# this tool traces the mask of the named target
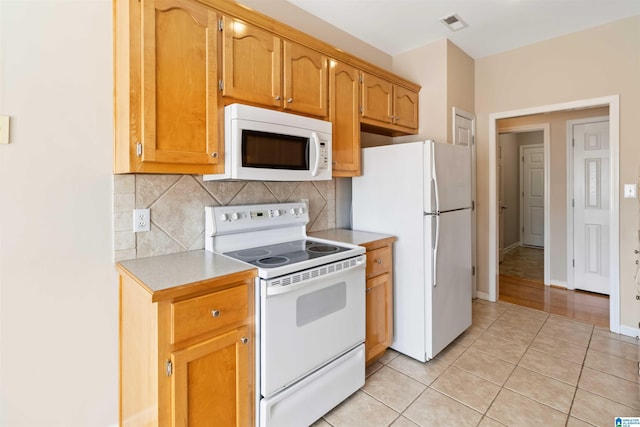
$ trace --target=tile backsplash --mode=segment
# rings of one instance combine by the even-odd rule
[[[211,181],[203,181],[202,176],[196,175],[164,175],[133,174],[129,175],[114,175],[113,188],[114,261],[146,257],[204,248],[204,207],[212,205],[235,205],[297,201],[308,198],[310,220],[307,231],[317,231],[332,228],[336,226],[335,193],[335,180],[307,182]],[[132,210],[138,208],[150,208],[151,230],[146,232],[133,233],[133,217]]]

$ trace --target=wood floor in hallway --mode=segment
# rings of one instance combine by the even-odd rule
[[[609,327],[609,297],[605,295],[544,285],[544,249],[538,248],[519,246],[508,251],[499,266],[499,299],[508,302],[563,316],[607,328]]]
[[[609,328],[609,296],[598,294],[576,290],[569,290],[552,286],[546,286],[541,282],[518,277],[500,274],[499,279],[499,300],[528,307],[563,316],[605,328]]]

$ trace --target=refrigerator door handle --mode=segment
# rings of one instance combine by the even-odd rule
[[[432,187],[435,194],[435,206],[432,207],[432,209],[437,215],[439,212],[439,196],[438,181],[436,165],[435,152],[435,145],[431,143],[431,160],[432,182],[433,183]]]
[[[432,250],[433,248],[432,255],[432,286],[435,288],[437,285],[436,281],[437,275],[437,260],[439,241],[439,229],[440,221],[439,214],[436,213],[432,218],[436,221],[432,221]],[[433,232],[433,226],[435,223],[435,232]]]

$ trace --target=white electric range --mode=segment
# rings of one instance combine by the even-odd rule
[[[365,251],[363,247],[308,237],[306,231],[309,215],[306,204],[301,202],[272,204],[214,207],[206,207],[205,249],[254,265],[258,271],[256,282],[256,425],[263,427],[297,427],[311,424],[351,394],[364,385],[365,293]]]

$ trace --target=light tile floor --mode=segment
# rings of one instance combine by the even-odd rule
[[[611,333],[607,330],[540,311],[503,302],[492,303],[477,299],[473,304],[473,326],[433,360],[422,363],[391,350],[367,370],[366,385],[315,423],[311,427],[359,427],[392,426],[396,427],[435,426],[543,426],[547,427],[560,426],[614,426],[614,416],[640,417],[640,378],[638,374],[640,347],[635,339]]]

